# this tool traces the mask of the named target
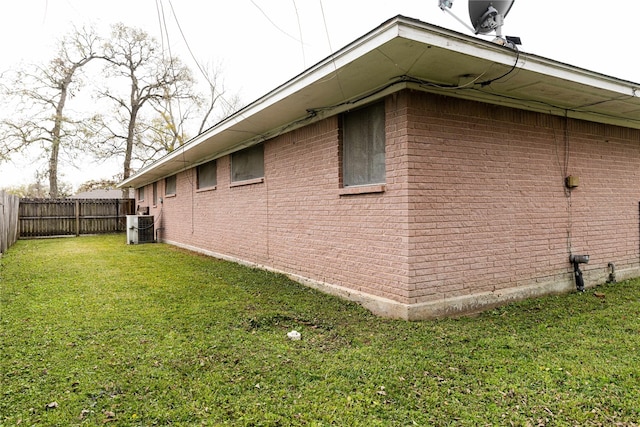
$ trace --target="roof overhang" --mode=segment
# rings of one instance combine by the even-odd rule
[[[182,146],[120,183],[120,187],[140,187],[194,166],[261,142],[283,133],[408,87],[467,99],[632,128],[640,129],[640,84],[618,79],[506,47],[409,18],[397,16],[220,122]]]

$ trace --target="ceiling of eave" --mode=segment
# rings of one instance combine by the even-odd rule
[[[305,123],[305,119],[313,120],[308,111],[324,111],[333,114],[349,108],[349,103],[363,98],[407,77],[422,81],[421,87],[427,90],[468,99],[557,114],[571,113],[571,117],[636,128],[640,128],[640,93],[635,95],[636,84],[611,78],[499,46],[474,38],[438,29],[418,21],[400,19],[397,27],[389,24],[355,42],[334,56],[311,68],[253,103],[126,181],[122,185],[138,187],[250,144],[269,138],[296,123]]]
[[[566,79],[567,70],[562,70],[555,75],[541,73],[527,68],[531,55],[503,48],[512,59],[511,63],[497,63],[484,58],[461,53],[452,53],[450,50],[399,38],[378,49],[388,58],[401,58],[396,64],[395,70],[385,70],[388,75],[401,73],[429,82],[423,87],[438,91],[437,85],[450,86],[439,91],[456,96],[487,102],[509,105],[539,111],[549,111],[557,113],[561,110],[566,110],[575,116],[588,120],[631,127],[640,128],[640,93],[635,94],[631,88],[635,85],[630,82],[627,93],[622,93],[615,90]],[[478,83],[490,82],[490,84],[482,85]],[[452,90],[451,86],[461,88]]]

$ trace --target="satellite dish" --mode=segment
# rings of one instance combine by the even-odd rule
[[[497,36],[501,36],[501,27],[506,16],[509,12],[515,0],[469,0],[469,13],[470,19],[474,28],[475,34],[486,34],[495,31]]]
[[[448,13],[470,30],[476,34],[487,34],[495,31],[496,37],[493,42],[501,45],[513,48],[522,43],[518,37],[502,37],[502,27],[504,19],[509,12],[515,0],[468,0],[469,4],[469,15],[473,28],[467,24],[450,11],[453,4],[453,0],[439,0],[439,5],[440,9]]]

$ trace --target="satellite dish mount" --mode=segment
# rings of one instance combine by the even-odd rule
[[[473,28],[459,18],[450,10],[453,4],[453,0],[439,0],[439,5],[440,9],[448,13],[475,34],[487,34],[495,31],[496,37],[492,42],[508,47],[515,48],[515,44],[521,44],[519,37],[502,37],[502,27],[504,23],[504,19],[509,12],[515,0],[469,0],[469,15]]]

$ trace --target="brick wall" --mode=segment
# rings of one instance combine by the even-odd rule
[[[292,272],[307,278],[403,302],[408,302],[408,272],[407,253],[406,178],[402,176],[403,146],[397,143],[399,122],[407,120],[395,113],[396,97],[387,98],[387,183],[385,192],[353,195],[340,195],[339,138],[338,117],[332,117],[265,142],[265,182],[241,186],[230,186],[230,157],[226,156],[217,160],[217,186],[215,190],[195,191],[196,182],[194,169],[180,173],[177,178],[176,197],[165,197],[162,207],[161,236],[163,240],[190,246],[280,270]],[[151,214],[160,215],[159,207],[151,209]],[[159,192],[164,192],[164,185],[159,185]]]
[[[177,189],[175,197],[165,198],[162,208],[161,239],[178,242],[217,252],[249,261],[263,264],[268,263],[267,214],[266,186],[264,183],[241,186],[231,186],[230,175],[230,157],[226,156],[217,160],[217,185],[214,189],[200,190],[196,189],[196,176],[195,169],[190,169],[177,175]]]
[[[572,283],[572,271],[568,259],[570,252],[591,254],[591,262],[583,268],[587,281],[604,281],[608,262],[614,262],[619,272],[638,272],[640,261],[638,203],[640,199],[640,132],[631,130],[405,90],[386,97],[386,186],[384,192],[350,195],[340,194],[339,118],[333,117],[265,141],[265,181],[242,186],[230,186],[230,156],[217,159],[217,188],[204,191],[196,190],[195,168],[178,174],[176,196],[164,196],[164,182],[158,184],[165,201],[150,211],[160,218],[162,240],[296,274],[309,279],[406,304],[417,304],[449,300],[461,296],[557,282]],[[580,177],[580,186],[570,192],[564,186],[564,177],[569,174]],[[151,200],[151,185],[144,191]]]
[[[409,201],[412,220],[410,251],[412,302],[419,302],[451,298],[475,292],[483,292],[572,279],[572,268],[568,261],[570,253],[591,254],[591,261],[581,269],[594,281],[603,281],[610,261],[620,270],[638,268],[640,260],[638,236],[638,203],[640,199],[640,131],[596,124],[536,113],[418,93],[413,93],[409,110],[411,191]],[[579,176],[580,186],[570,191],[564,187],[565,175]]]

